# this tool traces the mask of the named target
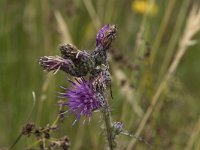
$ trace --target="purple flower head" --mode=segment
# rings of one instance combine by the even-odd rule
[[[72,113],[76,115],[76,119],[73,124],[74,125],[80,118],[82,116],[86,117],[86,119],[88,118],[90,122],[91,115],[92,117],[92,112],[101,108],[102,107],[102,103],[103,97],[100,93],[95,92],[90,81],[86,81],[86,80],[82,78],[80,79],[76,79],[76,82],[74,82],[70,80],[68,81],[73,85],[69,88],[65,88],[66,92],[64,93],[60,93],[62,97],[70,99],[68,101],[63,103],[62,105],[64,106],[68,106],[69,108],[68,112]],[[85,120],[84,121],[85,123]]]
[[[39,64],[44,68],[44,70],[57,72],[57,71],[61,69],[62,70],[68,73],[72,72],[72,71],[74,67],[74,66],[73,62],[69,59],[63,59],[62,57],[56,56],[42,56],[44,57],[40,57],[38,60]]]
[[[109,48],[112,42],[116,37],[117,31],[117,29],[115,25],[108,25],[110,24],[103,26],[103,28],[99,30],[98,34],[97,32],[96,41],[96,46],[99,47],[99,46],[105,48]]]
[[[59,70],[61,66],[65,63],[63,60],[63,58],[54,56],[45,56],[38,59],[39,64],[44,68],[44,69],[48,71],[52,71]]]

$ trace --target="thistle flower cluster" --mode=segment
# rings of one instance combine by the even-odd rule
[[[88,51],[80,50],[71,44],[64,44],[60,45],[59,49],[62,56],[46,56],[39,58],[39,63],[44,69],[44,70],[57,72],[59,70],[63,71],[74,77],[81,77],[81,79],[74,79],[77,81],[68,81],[73,85],[69,88],[64,88],[64,93],[59,93],[61,97],[69,99],[70,100],[61,104],[69,107],[69,112],[76,114],[76,119],[74,123],[82,116],[90,119],[92,112],[101,108],[105,106],[105,93],[106,89],[111,83],[111,78],[110,74],[108,70],[108,53],[111,46],[112,41],[116,38],[117,30],[116,25],[105,25],[98,33],[96,37],[96,48],[92,51]],[[85,79],[86,75],[89,79],[87,80]]]
[[[59,49],[61,54],[60,56],[46,56],[39,58],[39,64],[42,66],[44,70],[56,72],[61,70],[74,77],[75,77],[75,81],[68,80],[72,85],[68,88],[62,87],[64,90],[64,92],[59,92],[59,97],[62,98],[67,99],[67,101],[63,101],[59,103],[62,106],[67,106],[69,109],[61,114],[67,113],[76,115],[76,118],[73,125],[83,116],[85,116],[84,123],[86,119],[90,120],[94,111],[102,111],[104,119],[107,137],[110,149],[113,149],[115,146],[114,140],[116,135],[118,135],[122,131],[123,123],[113,123],[111,122],[109,106],[107,99],[107,89],[111,84],[111,76],[109,72],[108,57],[109,50],[113,41],[115,40],[117,33],[117,29],[115,25],[106,25],[97,33],[96,40],[96,47],[91,51],[80,50],[71,44],[64,44],[60,45]]]
[[[96,48],[92,51],[86,51],[77,49],[74,45],[70,44],[64,44],[60,45],[59,49],[61,54],[61,56],[46,56],[39,58],[38,62],[44,69],[44,70],[57,72],[55,71],[60,70],[61,70],[75,77],[82,77],[87,75],[92,71],[100,66],[104,64],[105,66],[109,65],[107,63],[109,49],[111,46],[112,41],[116,38],[117,30],[116,26],[114,25],[105,25],[98,33],[96,39]]]

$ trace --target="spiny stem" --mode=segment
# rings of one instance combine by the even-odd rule
[[[106,130],[106,134],[110,150],[113,150],[114,148],[113,141],[114,143],[112,136],[112,129],[111,120],[110,113],[108,107],[106,107],[103,111],[103,116],[105,123]]]

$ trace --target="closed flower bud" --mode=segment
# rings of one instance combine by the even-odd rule
[[[117,33],[117,29],[115,25],[108,25],[110,24],[106,25],[101,29],[99,31],[96,37],[96,46],[99,47],[103,47],[105,49],[109,48],[112,42],[116,37]]]

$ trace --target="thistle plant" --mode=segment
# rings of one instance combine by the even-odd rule
[[[105,25],[98,33],[96,39],[96,48],[92,51],[91,52],[77,49],[76,47],[71,44],[62,44],[59,49],[61,53],[61,56],[46,56],[42,57],[39,59],[39,63],[44,69],[48,71],[52,71],[57,72],[55,71],[61,70],[75,77],[81,77],[86,76],[97,68],[101,67],[101,65],[105,65],[108,69],[108,53],[111,46],[112,41],[116,38],[117,30],[116,26],[114,25]]]
[[[96,38],[96,46],[94,50],[90,51],[80,50],[71,44],[64,44],[60,45],[59,49],[61,54],[60,56],[46,56],[39,58],[39,64],[47,71],[52,71],[55,73],[60,70],[65,72],[73,77],[75,77],[75,81],[68,80],[71,84],[70,88],[62,87],[65,92],[59,92],[59,98],[69,99],[67,101],[65,100],[59,103],[62,107],[67,106],[68,110],[62,113],[63,114],[67,113],[74,114],[76,118],[72,125],[74,125],[82,116],[85,117],[83,124],[87,119],[89,122],[93,112],[97,111],[101,112],[104,123],[104,128],[107,141],[110,149],[114,149],[116,146],[115,137],[121,133],[123,125],[121,122],[112,122],[110,112],[110,108],[108,100],[109,96],[108,91],[111,84],[111,76],[109,72],[108,56],[112,43],[115,39],[117,35],[117,29],[115,25],[108,25],[102,26],[104,27],[98,31]]]

